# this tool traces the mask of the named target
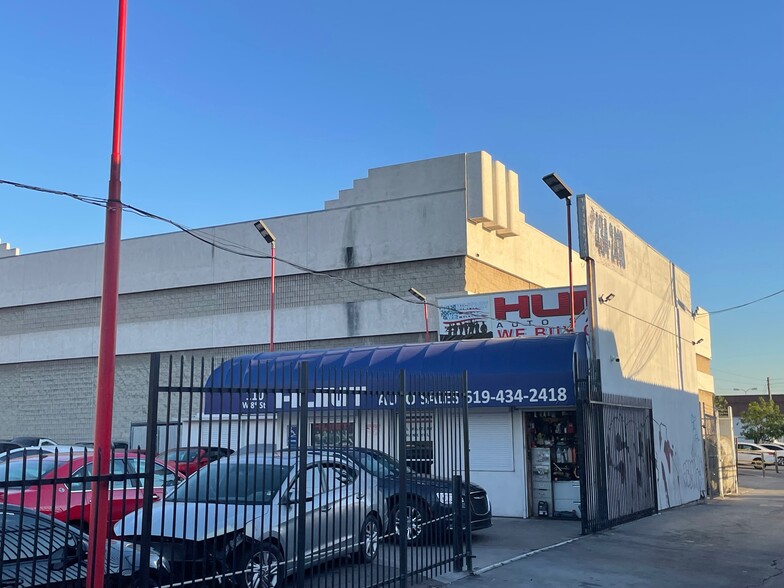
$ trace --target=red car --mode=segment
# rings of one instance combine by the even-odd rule
[[[30,455],[14,457],[0,464],[0,482],[25,482],[24,487],[8,487],[0,492],[0,501],[35,509],[65,522],[87,530],[90,517],[93,494],[90,483],[85,477],[93,475],[93,451],[87,450],[61,453],[35,453]],[[145,459],[143,454],[133,451],[116,451],[111,461],[111,472],[123,478],[110,484],[110,526],[142,506],[143,494],[143,480],[127,478],[128,474],[144,473],[145,469]],[[156,460],[153,500],[158,500],[185,477]]]
[[[158,458],[166,463],[169,468],[176,470],[187,476],[195,472],[204,466],[212,462],[232,454],[233,450],[224,448],[200,446],[174,449],[164,453],[158,454]]]

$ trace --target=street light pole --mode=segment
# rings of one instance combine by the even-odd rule
[[[575,332],[574,294],[572,252],[571,206],[571,198],[573,192],[559,177],[556,173],[552,173],[541,178],[555,194],[560,199],[566,201],[568,262],[569,292],[570,323],[572,332]]]
[[[275,298],[275,265],[276,239],[274,235],[262,220],[259,220],[254,223],[254,226],[271,248],[270,263],[270,270],[271,274],[270,283],[270,337],[269,350],[274,352],[274,320]]]
[[[428,305],[426,297],[414,288],[410,288],[408,291],[415,297],[423,303],[424,314],[425,332],[425,342],[430,342],[429,328],[428,317]]]
[[[757,391],[758,389],[757,387],[754,387],[746,389],[734,388],[733,387],[733,391],[742,392],[745,394],[746,394],[751,391]]]

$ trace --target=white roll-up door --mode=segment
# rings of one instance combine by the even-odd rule
[[[512,413],[508,410],[498,411],[486,412],[480,409],[469,412],[469,439],[471,471],[485,471],[508,472],[514,471],[514,449],[512,419]]]
[[[208,422],[202,423],[201,438],[201,444],[212,447],[217,447],[237,449],[236,444],[237,431],[239,428],[239,423],[235,421],[224,421],[219,424],[217,420],[211,423]],[[230,440],[235,441],[234,444],[230,443]]]

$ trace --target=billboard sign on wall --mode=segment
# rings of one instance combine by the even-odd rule
[[[570,329],[569,287],[560,287],[464,296],[438,300],[439,316],[439,340],[527,337],[540,337],[568,333]],[[588,323],[586,306],[587,296],[586,286],[575,286],[574,291],[574,313],[577,332],[586,332]]]

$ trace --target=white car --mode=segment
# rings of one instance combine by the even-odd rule
[[[776,455],[773,451],[755,443],[743,441],[737,442],[737,461],[738,465],[751,465],[758,470],[768,466],[776,464]]]
[[[0,454],[0,462],[19,456],[26,456],[31,458],[35,455],[52,454],[57,454],[61,456],[67,456],[72,453],[75,455],[80,455],[85,452],[87,448],[78,446],[64,445],[55,445],[45,444],[47,445],[24,447],[16,448]]]
[[[776,442],[763,442],[759,445],[767,449],[775,452],[776,459],[779,466],[784,466],[784,444]]]

